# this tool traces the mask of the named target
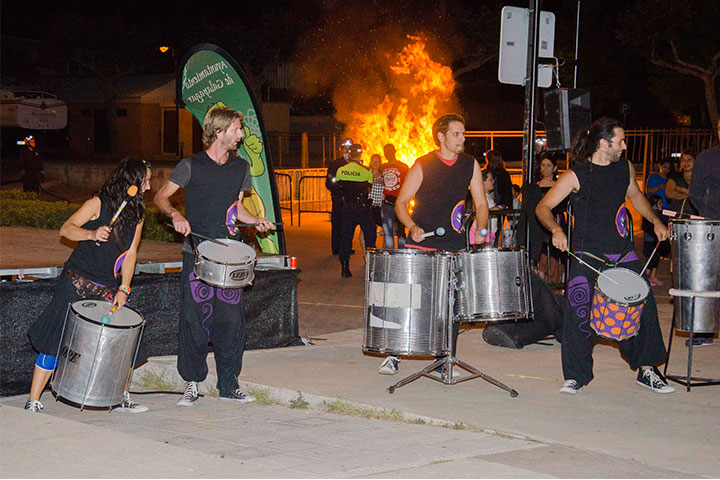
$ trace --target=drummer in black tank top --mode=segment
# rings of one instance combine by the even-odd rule
[[[64,266],[63,272],[57,281],[52,299],[40,316],[29,328],[28,335],[31,345],[39,354],[34,368],[30,393],[25,406],[26,410],[37,412],[43,409],[40,397],[57,363],[56,355],[59,347],[68,305],[78,300],[87,298],[107,300],[121,308],[127,303],[134,271],[143,223],[144,206],[143,193],[150,188],[151,169],[149,164],[141,160],[126,158],[119,163],[110,179],[105,182],[98,195],[85,202],[61,227],[59,236],[79,243]],[[136,413],[149,410],[130,399],[126,391],[122,403],[117,410]],[[125,199],[127,203],[112,230],[109,226],[113,215]],[[129,188],[133,188],[135,195],[128,195]]]
[[[636,182],[635,171],[631,163],[621,156],[626,147],[624,130],[619,122],[603,117],[575,139],[570,155],[577,163],[572,169],[564,173],[536,207],[537,218],[551,232],[553,245],[561,251],[569,249],[567,237],[553,215],[551,210],[569,195],[574,212],[573,245],[574,253],[596,269],[601,270],[618,265],[640,273],[642,266],[634,251],[625,202],[626,196],[639,213],[654,225],[655,233],[660,240],[667,239],[669,232],[667,228],[655,214]],[[562,342],[562,363],[565,382],[560,393],[576,393],[592,380],[592,350],[597,335],[589,326],[590,308],[592,304],[592,289],[598,274],[573,260],[568,275]],[[656,305],[651,291],[644,306],[637,335],[618,342],[618,347],[633,369],[638,369],[637,383],[657,393],[670,393],[674,391],[667,383],[655,366],[665,361],[667,356],[658,322]]]
[[[464,153],[465,131],[464,119],[460,115],[448,114],[437,119],[432,127],[433,139],[439,148],[418,159],[409,171],[398,195],[395,207],[398,220],[410,229],[405,247],[427,250],[458,251],[465,247],[465,234],[462,223],[466,195],[469,187],[475,205],[476,217],[476,243],[481,243],[480,230],[487,228],[488,214],[488,206],[482,182],[482,173],[479,163],[471,156]],[[398,359],[389,356],[380,367],[380,373],[396,373]],[[457,338],[457,323],[453,323],[452,355],[454,355]],[[424,237],[425,233],[434,231],[441,226],[445,232],[443,236],[436,235]],[[415,198],[415,207],[411,217],[408,208],[408,203]]]

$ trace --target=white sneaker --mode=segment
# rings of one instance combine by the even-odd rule
[[[176,406],[181,406],[188,407],[193,406],[194,402],[198,400],[199,396],[198,389],[198,382],[190,381],[187,386],[182,398],[176,403]]]
[[[37,401],[27,401],[24,408],[27,411],[38,413],[44,408],[42,404],[39,400],[35,400]]]
[[[130,398],[129,394],[126,390],[124,393],[123,401],[119,407],[115,408],[116,411],[119,411],[131,413],[142,413],[148,411],[148,407],[142,405],[134,401]]]
[[[576,380],[571,379],[565,381],[563,385],[558,392],[562,393],[571,394],[575,394],[583,388]]]
[[[383,361],[378,369],[378,374],[389,375],[395,375],[398,371],[399,358],[392,356],[387,356]]]

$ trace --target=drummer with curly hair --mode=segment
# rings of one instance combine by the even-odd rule
[[[553,245],[561,251],[569,249],[567,237],[551,211],[569,195],[574,215],[573,240],[572,247],[576,256],[599,271],[615,267],[624,268],[639,273],[643,265],[634,251],[629,221],[630,214],[625,205],[626,197],[643,217],[652,223],[657,238],[662,241],[668,238],[669,230],[656,215],[637,184],[634,167],[622,154],[626,148],[625,133],[621,123],[610,118],[601,118],[575,138],[570,153],[574,166],[560,177],[535,208],[537,219],[551,232]],[[590,321],[595,309],[592,308],[597,273],[574,259],[569,270],[562,338],[562,364],[565,381],[560,393],[575,394],[591,381],[593,364],[592,351],[597,335]],[[666,361],[667,354],[662,338],[653,293],[649,291],[635,335],[625,339],[618,336],[618,347],[632,369],[637,369],[637,383],[656,393],[675,392],[655,366]],[[620,283],[619,288],[629,288]]]
[[[144,219],[145,206],[142,193],[150,189],[151,165],[141,160],[127,158],[122,160],[97,194],[83,204],[62,226],[59,233],[62,238],[79,243],[66,262],[56,285],[52,300],[27,332],[32,346],[39,353],[34,368],[30,393],[24,410],[39,412],[43,409],[40,397],[57,364],[56,357],[61,339],[64,322],[69,304],[82,299],[101,299],[110,301],[120,309],[127,303],[131,291],[130,287],[134,272]],[[134,413],[143,412],[149,409],[133,401],[125,390],[122,403],[116,410]],[[111,229],[110,225],[114,214],[126,200],[126,205]]]
[[[175,230],[187,237],[183,246],[183,264],[181,276],[181,306],[179,326],[178,371],[188,386],[176,406],[192,406],[199,396],[199,383],[205,380],[208,372],[207,362],[208,344],[212,342],[218,376],[217,385],[220,399],[242,403],[253,402],[255,398],[239,390],[238,377],[241,371],[246,335],[243,289],[225,289],[207,285],[194,275],[193,246],[197,243],[191,232],[210,238],[239,238],[239,228],[231,226],[237,222],[255,224],[259,233],[274,228],[273,223],[264,218],[256,218],[242,204],[244,192],[251,189],[249,164],[235,153],[244,135],[242,114],[224,106],[211,107],[205,117],[203,128],[203,141],[207,149],[178,163],[166,184],[155,195],[154,202],[161,211],[171,217]],[[169,198],[182,187],[185,191],[186,218],[174,207]]]

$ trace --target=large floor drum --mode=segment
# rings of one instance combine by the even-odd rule
[[[397,355],[441,355],[448,350],[447,343],[451,293],[449,285],[449,276],[452,254],[444,252],[428,252],[412,249],[397,250],[369,250],[366,259],[366,297],[365,316],[366,324],[363,351]]]
[[[673,272],[675,288],[683,290],[706,291],[720,291],[720,220],[671,220],[671,233]],[[696,298],[694,322],[691,317],[691,297],[676,297],[674,304],[677,328],[684,331],[690,331],[691,326],[693,332],[714,333],[718,331],[718,320],[720,316],[720,298]]]
[[[456,311],[458,318],[462,320],[493,321],[533,318],[533,308],[530,285],[527,255],[523,249],[501,249],[487,248],[474,251],[466,251],[456,254],[455,265],[458,278]]]
[[[102,324],[102,318],[109,313],[112,303],[100,300],[81,300],[73,303],[69,308],[58,354],[58,364],[52,379],[52,391],[59,397],[73,404],[83,407],[111,408],[121,404],[126,383],[129,378],[144,324],[143,316],[126,306],[114,312],[108,324]]]

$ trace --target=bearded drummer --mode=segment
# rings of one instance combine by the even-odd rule
[[[569,196],[574,214],[573,245],[574,254],[599,271],[617,266],[639,273],[643,267],[634,250],[629,223],[629,213],[625,205],[626,197],[643,217],[653,224],[654,231],[660,241],[668,238],[669,230],[656,215],[637,184],[634,167],[622,154],[626,147],[624,130],[620,122],[607,118],[600,118],[589,129],[578,134],[571,147],[570,156],[574,166],[560,177],[539,203],[536,209],[537,218],[551,232],[553,245],[561,251],[568,250],[568,239],[552,213],[552,209]],[[597,335],[589,325],[597,273],[574,260],[569,268],[562,338],[562,365],[565,382],[559,392],[574,395],[591,381],[593,364],[592,351]],[[667,354],[661,335],[654,297],[651,290],[640,316],[640,325],[636,335],[618,342],[619,350],[633,370],[637,369],[637,383],[656,393],[670,393],[674,392],[656,366],[666,361]]]
[[[181,307],[179,325],[178,371],[187,384],[186,391],[176,406],[192,407],[199,396],[199,383],[205,380],[208,372],[207,361],[208,343],[212,343],[218,375],[217,386],[221,400],[245,403],[255,401],[252,396],[240,391],[238,384],[246,337],[245,314],[242,289],[222,289],[203,283],[193,273],[195,261],[193,251],[194,237],[190,236],[191,232],[210,238],[239,239],[239,229],[231,225],[237,222],[254,224],[257,231],[264,232],[275,227],[268,219],[255,217],[242,204],[244,192],[251,189],[249,164],[235,153],[244,135],[242,114],[226,107],[219,106],[213,108],[206,114],[203,127],[203,142],[207,149],[178,163],[168,181],[156,194],[153,201],[161,211],[171,217],[175,230],[186,237],[183,247],[183,263],[181,275]],[[186,217],[173,207],[170,198],[180,188],[184,188]]]
[[[427,251],[460,251],[466,246],[463,218],[467,193],[469,187],[475,207],[476,215],[475,243],[481,243],[481,229],[486,228],[489,214],[487,201],[482,181],[482,172],[479,162],[469,154],[464,153],[465,133],[465,121],[459,114],[447,114],[437,119],[432,126],[433,139],[438,149],[418,158],[410,169],[397,197],[395,208],[397,219],[409,229],[409,235],[404,248],[415,248]],[[379,369],[379,373],[392,374],[397,372],[398,358],[388,356]],[[452,356],[456,350],[458,323],[453,323]],[[426,232],[436,231],[439,227],[444,229],[444,235],[425,236]],[[408,206],[413,197],[415,201],[413,215],[409,211]]]
[[[131,292],[130,287],[134,272],[144,219],[145,206],[143,193],[149,190],[152,172],[150,164],[142,160],[127,158],[122,160],[97,194],[87,201],[65,221],[59,232],[61,237],[78,244],[66,262],[55,286],[53,297],[40,316],[29,328],[28,335],[32,347],[39,352],[34,368],[30,393],[24,409],[33,412],[40,412],[43,408],[40,397],[57,365],[57,355],[67,314],[68,305],[82,299],[100,299],[110,301],[118,308],[122,308],[127,302]],[[115,410],[133,413],[143,413],[149,409],[132,400],[126,389],[121,405]],[[111,228],[113,214],[127,202]]]

